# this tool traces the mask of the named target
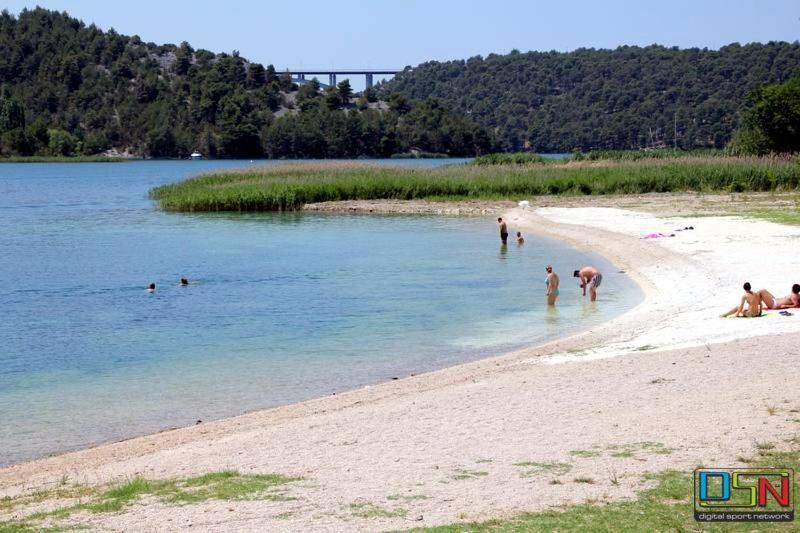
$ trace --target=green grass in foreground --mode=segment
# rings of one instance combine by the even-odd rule
[[[637,532],[642,531],[718,531],[723,532],[758,531],[798,531],[797,523],[741,524],[698,523],[694,520],[692,503],[693,481],[691,472],[669,471],[646,477],[655,482],[655,487],[640,493],[637,500],[603,505],[589,503],[546,512],[521,514],[510,519],[494,520],[478,523],[463,523],[417,530],[438,533],[472,532],[579,531]],[[797,473],[800,468],[800,447],[795,439],[792,451],[774,451],[774,448],[756,447],[758,456],[744,460],[752,467],[790,467]],[[795,490],[800,490],[800,479],[795,477]]]
[[[63,163],[78,163],[93,162],[112,163],[129,161],[129,159],[120,157],[96,156],[74,156],[70,157],[48,156],[14,156],[10,157],[0,157],[0,163],[48,163],[52,162]]]
[[[405,200],[425,199],[450,200],[516,200],[542,195],[594,195],[692,191],[702,192],[795,191],[800,185],[800,163],[782,158],[685,157],[670,159],[515,165],[452,165],[436,168],[413,168],[387,167],[365,164],[292,165],[213,173],[153,189],[151,195],[162,209],[173,211],[276,211],[297,210],[307,203],[330,201],[390,199]]]
[[[72,487],[40,492],[19,498],[19,504],[30,504],[52,499],[77,498],[84,500],[79,503],[32,514],[17,522],[0,522],[0,533],[34,531],[49,531],[36,524],[42,520],[54,520],[65,519],[78,512],[103,513],[119,512],[146,496],[154,496],[165,504],[182,505],[193,504],[211,500],[227,500],[264,499],[278,501],[286,501],[292,499],[283,492],[283,486],[300,479],[276,474],[244,474],[234,471],[221,471],[181,480],[149,480],[139,477],[122,484],[106,488]]]

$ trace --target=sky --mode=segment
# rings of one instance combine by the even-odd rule
[[[0,5],[13,13],[37,6],[67,12],[83,21],[160,44],[187,41],[194,47],[219,52],[238,50],[245,59],[273,65],[278,69],[397,69],[431,60],[442,61],[516,50],[567,51],[583,47],[614,48],[620,45],[647,45],[655,43],[668,46],[716,48],[734,42],[794,41],[800,39],[800,0],[671,0],[664,2],[624,0],[429,0],[251,1],[165,0],[111,1],[107,0],[33,1],[4,0]]]

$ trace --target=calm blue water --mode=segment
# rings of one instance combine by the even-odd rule
[[[306,399],[477,358],[585,328],[633,306],[641,298],[637,288],[600,258],[578,252],[554,241],[529,238],[525,247],[500,248],[493,219],[299,214],[218,215],[167,214],[155,210],[146,193],[151,187],[214,168],[251,165],[245,161],[155,161],[118,164],[0,164],[0,195],[0,465],[101,442]],[[568,273],[587,262],[607,271],[599,305],[584,304]],[[558,310],[548,313],[543,304],[543,266],[551,261],[564,279]],[[152,280],[159,287],[152,295],[143,289]],[[181,275],[192,280],[188,288],[177,285]],[[392,164],[442,164],[409,160]]]

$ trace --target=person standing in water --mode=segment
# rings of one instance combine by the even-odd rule
[[[573,277],[579,278],[581,287],[583,291],[583,296],[586,296],[586,289],[589,287],[590,301],[595,302],[597,294],[596,290],[601,284],[603,276],[595,267],[590,266],[586,266],[578,270],[574,270]]]
[[[517,245],[523,245],[525,242],[525,240],[520,231],[517,231],[516,234],[516,239]]]
[[[553,270],[552,265],[547,265],[546,268],[547,275],[546,280],[546,284],[547,288],[546,292],[547,304],[550,306],[554,306],[557,298],[559,295],[559,290],[560,278]]]
[[[507,244],[508,233],[507,226],[506,222],[501,218],[503,217],[498,217],[497,221],[498,221],[501,240],[502,244]]]

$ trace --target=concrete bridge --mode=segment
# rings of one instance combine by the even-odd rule
[[[289,73],[293,81],[301,84],[306,82],[306,76],[328,76],[328,86],[335,86],[337,83],[337,76],[365,76],[366,84],[367,89],[373,87],[373,76],[378,75],[395,75],[403,69],[365,69],[343,70],[328,70],[322,69],[318,70],[308,69],[297,70],[287,69],[282,72]]]

